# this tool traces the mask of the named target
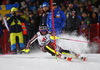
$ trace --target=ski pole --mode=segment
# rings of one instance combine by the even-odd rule
[[[62,38],[55,36],[55,39],[60,39],[73,41],[80,42],[88,43],[93,44],[93,42],[89,42],[85,41],[76,40],[64,38]],[[50,36],[50,39],[54,40],[54,36]]]

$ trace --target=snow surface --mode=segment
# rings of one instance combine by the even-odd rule
[[[58,40],[57,43],[58,44],[64,49],[70,50],[80,54],[82,54],[82,55],[87,57],[86,61],[76,60],[73,59],[71,62],[69,61],[59,59],[58,57],[57,61],[54,56],[52,56],[48,53],[41,52],[40,50],[33,50],[33,52],[29,54],[22,54],[12,55],[8,55],[0,56],[0,70],[100,70],[100,54],[96,54],[97,50],[97,45],[95,44],[90,47],[91,46],[86,43],[72,41],[66,40]],[[73,36],[68,35],[64,35],[60,37],[64,38],[68,38],[76,40],[87,41],[84,37],[80,36],[78,37],[73,35]]]
[[[56,61],[55,57],[54,57],[47,53],[40,52],[36,52],[31,54],[27,54],[19,55],[21,54],[13,55],[7,55],[0,57],[0,70],[100,70],[100,54],[84,54],[87,56],[87,60],[85,61],[83,61],[77,60],[78,61],[74,60],[70,61],[72,62],[68,61],[59,59],[59,57]]]

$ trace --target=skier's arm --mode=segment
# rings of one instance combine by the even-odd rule
[[[32,37],[31,41],[30,39],[29,42],[27,43],[26,50],[35,40],[36,42],[36,40],[38,36],[38,34],[36,34]]]

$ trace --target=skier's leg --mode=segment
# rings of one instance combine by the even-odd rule
[[[75,57],[77,57],[77,54],[75,52],[67,50],[62,50],[60,53],[64,55]]]
[[[55,50],[48,46],[45,46],[44,49],[53,56],[55,56]],[[58,54],[60,53],[56,52],[57,55],[60,55]]]

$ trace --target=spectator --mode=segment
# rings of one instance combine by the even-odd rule
[[[97,8],[95,8],[93,12],[99,13],[99,9]]]
[[[89,32],[88,34],[86,33],[88,30],[88,33],[90,29],[91,20],[88,16],[88,13],[85,11],[82,12],[82,16],[81,27],[81,33],[82,31],[84,35],[84,31],[87,35],[88,36]],[[90,37],[88,37],[88,38],[89,38]]]
[[[41,16],[43,11],[42,5],[40,5],[38,9],[38,13],[40,17]]]
[[[31,1],[29,1],[28,5],[30,10],[36,10],[37,11],[36,3]]]
[[[29,15],[29,9],[30,11],[29,7],[26,7],[24,11],[24,12],[28,17]]]
[[[84,4],[85,6],[85,10],[87,8],[88,4],[88,2],[86,0]]]
[[[41,17],[39,18],[41,18],[40,22],[41,20],[40,25],[46,25],[47,19],[47,17],[50,11],[49,6],[50,5],[46,2],[43,2],[42,7],[41,13]]]
[[[91,18],[91,24],[96,24],[98,21],[98,13],[94,12],[93,11]]]
[[[21,8],[19,9],[24,9],[28,6],[27,5],[25,1],[22,1],[21,4]]]
[[[63,29],[65,26],[65,20],[66,18],[64,12],[61,10],[59,10],[59,5],[58,7],[57,3],[53,3],[53,9],[54,23],[55,31],[56,35],[57,35],[61,34]],[[50,32],[51,31],[53,34],[53,28],[52,21],[52,17],[51,10],[49,14],[48,13],[47,22],[47,26]]]
[[[88,0],[79,0],[82,2],[86,2]]]
[[[81,18],[82,20],[81,15],[81,14],[79,10],[80,9],[77,9],[73,8],[73,3],[71,1],[69,4],[69,10],[66,14],[66,25],[65,30],[66,28],[67,33],[70,33],[76,30],[77,30],[78,34],[79,32],[78,33],[79,30],[79,26],[81,22]]]
[[[92,12],[92,4],[91,0],[89,0],[87,4],[88,5],[86,9],[90,12]]]
[[[41,5],[39,5],[39,1],[36,1],[36,6],[37,8]]]
[[[15,54],[17,54],[16,41],[16,37],[20,38],[19,39],[19,45],[20,45],[19,49],[20,51],[24,49],[25,45],[24,47],[23,41],[23,37],[22,30],[21,22],[25,22],[24,21],[16,12],[17,10],[14,6],[11,10],[11,12],[12,16],[8,18],[7,17],[7,22],[10,26],[10,34],[11,48],[11,52],[15,52]]]
[[[80,12],[83,13],[81,12],[86,11],[85,7],[83,2],[82,1],[79,5]]]
[[[27,26],[28,21],[29,17],[25,14],[24,13],[22,9],[21,9],[19,10],[18,11],[19,15],[25,20],[25,23],[21,23],[22,25],[23,34],[24,44],[27,45],[28,39]]]
[[[100,0],[95,0],[95,2],[94,6],[97,8],[100,4]]]
[[[83,25],[87,25],[89,27],[91,23],[91,19],[88,17],[88,13],[85,11],[83,11],[82,14],[82,20],[81,24]]]
[[[27,21],[28,21],[29,17],[25,14],[24,15],[24,11],[21,9],[19,9],[18,12],[19,15]]]
[[[39,25],[40,21],[38,20],[40,20],[38,15],[36,13],[35,15],[33,11],[29,11],[29,17],[28,24],[29,36],[29,40],[33,37],[34,33],[35,35],[38,30]]]

